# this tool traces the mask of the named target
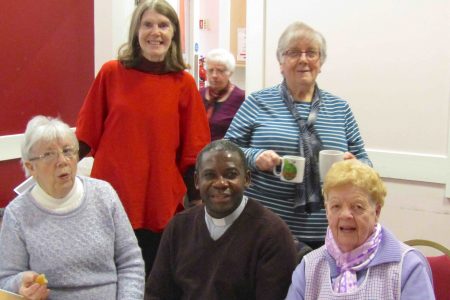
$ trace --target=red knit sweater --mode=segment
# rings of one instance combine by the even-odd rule
[[[168,222],[179,208],[186,189],[181,175],[187,168],[195,163],[196,155],[210,140],[209,129],[203,104],[193,78],[186,72],[171,73],[158,75],[125,68],[117,61],[110,61],[102,67],[89,91],[78,117],[76,134],[78,139],[88,144],[95,159],[91,176],[105,180],[111,183],[118,193],[134,229],[143,228],[157,232],[162,231]]]

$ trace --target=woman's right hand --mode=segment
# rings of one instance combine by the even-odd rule
[[[28,300],[44,300],[48,298],[50,290],[47,288],[47,284],[41,285],[35,282],[36,278],[39,274],[35,272],[31,271],[27,271],[23,273],[21,285],[19,289],[19,294],[23,296]]]
[[[256,158],[256,159],[255,163],[257,168],[261,171],[265,171],[272,172],[273,168],[278,165],[281,164],[281,158],[275,151],[271,150],[267,150],[263,152]]]

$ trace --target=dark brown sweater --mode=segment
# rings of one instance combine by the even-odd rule
[[[146,287],[145,299],[205,299],[209,300],[220,299],[240,299],[244,300],[259,299],[268,299],[273,300],[282,299],[286,296],[292,273],[296,265],[296,254],[291,233],[284,222],[276,215],[257,202],[250,199],[240,216],[219,239],[215,241],[210,237],[205,221],[204,206],[195,207],[176,215],[164,231],[158,254]]]

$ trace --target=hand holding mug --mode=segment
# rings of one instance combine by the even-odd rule
[[[281,157],[282,164],[281,165],[281,170],[279,173],[276,166],[273,167],[273,174],[279,177],[282,181],[295,183],[299,183],[303,182],[305,162],[305,158],[303,157],[286,155],[286,156]]]
[[[345,152],[343,156],[344,161],[345,160],[352,159],[356,159],[356,156],[354,155],[350,152]]]
[[[257,168],[261,171],[270,171],[281,162],[281,158],[280,157],[275,151],[271,150],[266,150],[257,156],[255,163]]]

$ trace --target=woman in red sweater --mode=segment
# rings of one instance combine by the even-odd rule
[[[91,152],[95,159],[91,176],[110,182],[119,195],[134,229],[143,253],[147,275],[150,271],[160,241],[161,233],[174,214],[182,208],[182,200],[186,190],[183,180],[183,175],[193,169],[197,153],[210,141],[210,135],[205,110],[193,77],[185,71],[187,67],[182,58],[179,20],[173,8],[164,0],[147,0],[141,2],[134,11],[131,22],[128,42],[119,49],[118,59],[105,63],[99,72],[86,97],[78,117],[76,134],[80,142],[80,158]]]

